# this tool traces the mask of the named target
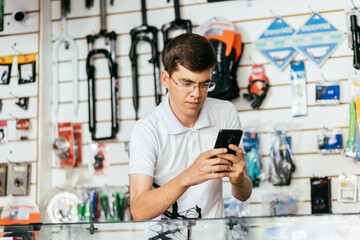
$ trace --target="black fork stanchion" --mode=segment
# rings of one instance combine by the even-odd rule
[[[98,35],[87,35],[88,51],[89,51],[86,62],[86,70],[88,77],[88,103],[89,125],[89,129],[91,133],[92,140],[104,140],[111,139],[115,138],[118,131],[118,123],[117,119],[118,103],[117,105],[118,97],[118,86],[117,71],[118,69],[116,61],[116,33],[113,31],[109,33],[106,29],[106,4],[105,0],[100,0],[101,20],[101,29]],[[109,68],[111,85],[110,83],[111,103],[111,132],[110,136],[99,138],[96,137],[96,109],[95,105],[96,101],[95,94],[95,68],[93,64],[93,58],[97,55],[103,55],[107,60]],[[101,38],[105,38],[106,43],[110,43],[110,52],[105,49],[93,49],[93,47],[95,40]]]
[[[188,33],[191,33],[192,31],[192,24],[190,20],[185,20],[180,18],[180,13],[179,0],[172,0],[174,1],[175,19],[175,20],[170,22],[163,25],[161,30],[163,35],[164,44],[163,53],[163,60],[164,62],[164,58],[166,46],[171,40],[169,37],[169,33],[171,30],[175,30],[180,29],[184,30]],[[167,0],[167,2],[170,2],[170,0]]]
[[[138,119],[139,98],[138,89],[138,78],[137,59],[136,46],[138,42],[143,41],[148,42],[151,46],[152,54],[151,59],[148,61],[153,64],[154,70],[155,99],[156,105],[159,105],[161,101],[161,88],[159,56],[158,47],[157,33],[158,31],[156,27],[147,25],[146,8],[146,0],[141,0],[142,12],[142,25],[131,30],[130,35],[131,35],[131,39],[130,58],[132,66],[132,73],[133,95],[133,103],[136,115],[136,119]]]

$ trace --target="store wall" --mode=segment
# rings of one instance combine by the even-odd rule
[[[40,82],[39,65],[42,63],[39,61],[40,47],[40,6],[38,0],[21,1],[21,0],[4,1],[4,29],[0,34],[0,56],[14,56],[12,67],[10,85],[0,85],[0,99],[2,99],[3,107],[0,113],[0,120],[7,120],[8,143],[4,144],[0,144],[0,163],[19,162],[26,162],[31,163],[32,168],[30,189],[29,196],[35,202],[39,201],[38,194],[39,190],[38,186],[39,146],[39,105],[40,99],[39,86]],[[37,54],[36,71],[36,83],[18,84],[19,73],[18,75],[17,55]],[[26,118],[30,119],[30,129],[27,135],[29,140],[20,140],[20,136],[16,129],[16,119]],[[14,20],[12,13],[20,9],[25,10],[27,14],[26,20],[20,23]],[[16,105],[20,97],[29,97],[29,102],[28,109],[25,110]],[[0,207],[3,207],[8,201],[10,197],[0,197]]]
[[[195,32],[200,24],[214,16],[222,16],[232,21],[240,31],[245,44],[244,51],[238,70],[238,83],[241,88],[241,95],[246,91],[252,63],[263,64],[270,83],[270,90],[260,109],[252,110],[249,103],[242,97],[232,101],[235,105],[244,128],[258,131],[260,135],[262,159],[266,170],[269,163],[269,152],[271,144],[271,132],[274,128],[287,130],[292,137],[292,144],[296,168],[290,187],[269,188],[270,184],[263,182],[260,187],[253,190],[253,194],[248,201],[250,216],[268,215],[268,200],[271,193],[280,191],[294,193],[299,197],[298,214],[311,214],[310,201],[310,178],[314,176],[329,176],[332,180],[332,201],[334,213],[353,212],[360,207],[358,203],[348,204],[337,202],[337,193],[338,175],[344,172],[350,174],[359,174],[358,164],[342,155],[318,155],[317,150],[317,131],[323,127],[337,127],[342,129],[346,142],[348,126],[349,92],[348,76],[352,68],[352,54],[345,39],[320,69],[301,54],[296,55],[296,60],[305,60],[308,101],[308,116],[296,118],[291,117],[290,100],[291,94],[289,66],[282,71],[276,68],[267,60],[252,48],[252,44],[274,19],[273,14],[281,16],[297,30],[312,14],[312,10],[318,12],[341,31],[346,33],[344,9],[351,1],[322,0],[302,1],[276,0],[230,1],[215,3],[208,3],[204,0],[181,0],[181,13],[182,19],[191,19]],[[52,168],[53,186],[60,186],[69,181],[76,187],[113,185],[120,186],[128,184],[128,154],[125,150],[125,144],[128,140],[135,121],[135,115],[132,104],[131,62],[128,56],[131,42],[129,31],[133,28],[141,25],[140,1],[114,0],[114,5],[107,4],[107,29],[117,33],[117,54],[119,85],[119,130],[116,139],[108,142],[110,157],[110,170],[107,176],[90,176],[86,166],[75,170]],[[90,157],[89,145],[92,141],[88,128],[87,76],[85,69],[87,50],[86,35],[98,33],[100,28],[99,1],[95,0],[93,8],[86,9],[84,1],[71,1],[71,12],[68,16],[68,34],[75,39],[79,54],[80,100],[79,111],[77,115],[72,114],[72,86],[71,51],[62,47],[59,53],[60,78],[59,89],[60,96],[59,123],[68,121],[81,123],[83,128],[83,159],[86,163]],[[153,76],[153,66],[147,62],[151,57],[149,44],[142,43],[137,46],[138,56],[140,107],[138,116],[142,117],[151,112],[155,106]],[[97,111],[98,127],[103,134],[108,134],[110,123],[110,96],[107,64],[104,58],[99,57],[95,62],[97,68],[96,77]],[[321,73],[327,80],[339,80],[341,87],[341,104],[333,106],[316,106],[315,101],[315,82],[323,79]],[[147,23],[161,29],[162,25],[174,19],[173,5],[164,0],[147,1]],[[51,4],[51,37],[53,41],[60,35],[60,1],[53,0]],[[230,183],[224,178],[224,194],[230,193]],[[159,50],[163,48],[161,31],[159,33]],[[100,39],[96,47],[104,47],[104,42]],[[29,34],[25,38],[30,39],[33,35]],[[20,36],[9,36],[9,38],[19,38]],[[79,180],[80,176],[88,181]],[[161,92],[165,94],[164,87]]]

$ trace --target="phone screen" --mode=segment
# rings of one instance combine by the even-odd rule
[[[238,146],[240,142],[243,132],[242,130],[238,129],[221,129],[218,134],[214,149],[215,148],[227,148],[229,153],[236,155],[236,152],[232,150],[229,149],[229,144],[233,144]]]

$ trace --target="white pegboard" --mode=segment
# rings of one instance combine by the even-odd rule
[[[260,131],[261,153],[265,155],[264,163],[268,165],[269,159],[268,155],[271,144],[271,133],[274,126],[280,126],[285,123],[293,140],[294,160],[297,167],[291,187],[295,189],[303,189],[303,200],[299,206],[299,213],[310,214],[310,191],[309,180],[313,175],[328,176],[336,176],[343,171],[350,173],[358,173],[358,167],[352,160],[340,155],[323,156],[317,154],[317,129],[327,126],[332,127],[343,127],[345,141],[347,137],[349,92],[348,75],[352,68],[352,52],[344,40],[324,65],[320,68],[308,60],[301,53],[296,56],[296,60],[305,60],[308,97],[308,116],[295,119],[291,115],[291,103],[290,66],[280,71],[254,49],[251,45],[268,26],[274,17],[271,12],[284,17],[287,22],[297,29],[311,16],[310,6],[346,35],[344,5],[341,1],[311,0],[313,1],[260,0],[252,1],[250,8],[246,1],[236,1],[208,3],[204,0],[182,0],[181,5],[181,18],[192,20],[194,32],[204,22],[213,16],[224,16],[235,23],[241,32],[245,46],[243,55],[237,72],[239,85],[242,89],[241,94],[245,93],[251,71],[252,59],[257,63],[263,63],[271,85],[269,93],[260,110],[252,110],[249,103],[242,96],[232,101],[239,112],[239,116],[244,127],[254,125],[258,126],[255,130]],[[109,143],[111,170],[108,176],[98,176],[90,181],[97,186],[116,182],[120,185],[128,184],[127,167],[128,157],[124,147],[124,142],[129,140],[135,117],[132,101],[131,63],[128,55],[131,42],[129,33],[132,28],[141,25],[140,1],[114,0],[114,6],[107,5],[107,28],[117,33],[117,54],[119,86],[119,132],[114,140]],[[88,148],[91,138],[88,128],[87,77],[85,69],[87,50],[86,35],[98,33],[100,26],[99,1],[94,1],[94,8],[86,9],[83,1],[72,1],[72,10],[68,17],[68,34],[75,39],[79,52],[80,101],[78,116],[73,115],[71,110],[72,90],[71,52],[62,47],[59,54],[60,80],[59,85],[60,101],[59,122],[71,121],[83,123],[84,162],[90,157]],[[140,105],[139,112],[140,117],[150,113],[155,106],[153,76],[153,66],[148,61],[150,57],[150,47],[145,43],[140,43],[136,49],[139,54],[138,61]],[[108,72],[106,60],[101,58],[95,60],[96,72],[96,88],[98,128],[99,132],[106,133],[110,128],[110,115],[109,108],[110,102]],[[315,81],[323,80],[321,73],[328,80],[341,80],[341,105],[331,106],[315,106]],[[159,28],[165,23],[174,20],[173,4],[162,1],[147,1],[147,14],[148,24]],[[60,1],[51,1],[52,27],[51,39],[55,40],[60,32]],[[250,201],[259,203],[250,205],[252,215],[264,215],[261,189],[255,189]],[[350,212],[352,207],[336,201],[336,177],[332,184],[334,212]],[[65,183],[66,169],[53,169],[53,179],[57,186]],[[158,32],[158,50],[162,51],[162,33]],[[98,239],[104,239],[109,234],[105,232],[94,236]],[[107,48],[102,40],[96,42],[96,47]],[[224,191],[229,191],[229,183],[224,181]],[[161,92],[165,94],[164,87]],[[79,173],[86,170],[82,168]]]

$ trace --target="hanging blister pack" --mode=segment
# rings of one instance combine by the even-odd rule
[[[18,84],[32,83],[36,81],[36,54],[31,54],[27,55],[19,55],[17,58],[18,65],[18,69],[19,75]]]
[[[310,179],[311,189],[311,206],[312,214],[331,213],[331,181],[332,180],[327,177],[321,177],[319,178],[315,177]]]
[[[338,201],[347,202],[356,202],[357,200],[357,193],[358,189],[357,184],[357,177],[356,175],[352,175],[342,174],[343,175],[339,175],[338,184],[339,182],[338,189]]]
[[[316,82],[316,104],[319,105],[331,105],[340,104],[340,86],[338,81],[318,81],[320,82]]]
[[[252,181],[254,187],[258,187],[261,180],[261,166],[259,150],[259,142],[258,133],[254,132],[244,132],[243,137],[243,139],[244,149],[246,153],[245,157],[246,165],[246,169],[249,176]]]
[[[291,99],[291,106],[292,116],[294,117],[307,116],[307,89],[306,80],[305,65],[303,61],[295,62],[297,61],[293,61],[290,63],[291,69],[291,88],[292,92]]]
[[[90,145],[91,151],[91,157],[89,167],[94,174],[95,175],[104,175],[108,173],[109,169],[109,156],[108,158],[109,151],[108,146],[104,143],[93,143]]]
[[[292,159],[293,157],[289,141],[284,131],[279,131],[275,131],[274,137],[275,137],[270,150],[270,159],[269,178],[272,184],[276,186],[290,185],[292,173],[295,171],[295,166]]]
[[[345,154],[348,157],[354,158],[358,155],[357,153],[359,149],[357,144],[355,143],[359,142],[358,126],[358,122],[357,119],[359,119],[360,112],[358,111],[360,107],[359,103],[360,95],[360,77],[358,73],[358,71],[354,70],[354,72],[349,74],[350,92],[351,98],[349,110],[349,125],[348,140],[346,141]],[[356,108],[356,103],[358,103],[358,108]]]
[[[320,130],[319,131],[317,135],[318,146],[318,150],[320,154],[339,154],[341,153],[343,148],[342,133],[341,129],[332,129],[324,128]]]
[[[31,131],[30,130],[31,128],[30,119],[24,118],[22,119],[16,119],[16,130],[17,139],[24,140],[29,140]]]
[[[13,60],[13,56],[2,56],[4,57],[0,57],[0,84],[6,85],[10,83],[11,76],[11,72]]]
[[[8,142],[8,137],[7,124],[7,120],[0,120],[0,144],[7,144]]]

